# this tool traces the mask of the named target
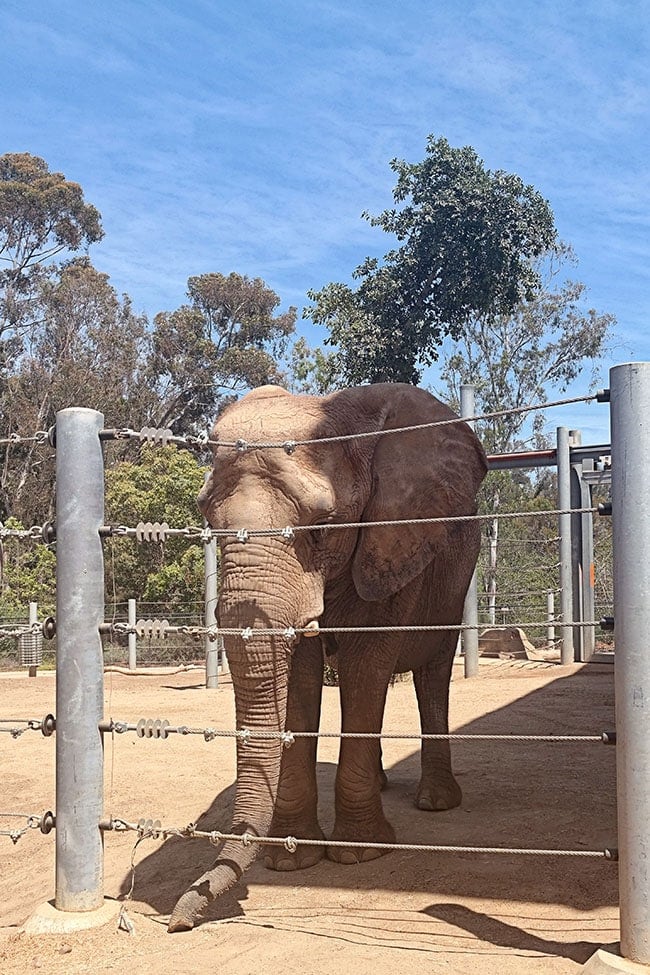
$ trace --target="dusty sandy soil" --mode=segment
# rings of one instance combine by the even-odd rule
[[[76,934],[28,936],[20,925],[54,893],[54,836],[31,831],[15,844],[0,835],[0,973],[127,973],[131,975],[226,970],[232,975],[372,971],[377,975],[431,971],[509,975],[576,972],[600,945],[612,949],[618,938],[616,865],[601,859],[395,852],[369,863],[345,867],[325,860],[302,873],[272,873],[257,863],[214,909],[210,920],[188,934],[167,935],[164,925],[176,898],[211,860],[214,850],[202,840],[145,840],[136,848],[134,894],[127,908],[135,933],[119,932],[114,922],[102,928]],[[464,792],[462,808],[444,813],[421,812],[412,805],[419,770],[416,742],[385,741],[384,759],[390,782],[383,801],[401,842],[459,845],[599,850],[615,845],[615,748],[597,744],[456,743],[454,749],[455,769]],[[479,677],[467,682],[458,668],[452,687],[452,729],[476,733],[596,734],[613,727],[613,667],[599,664],[565,667],[539,662],[484,662]],[[172,827],[197,821],[203,829],[228,829],[234,777],[233,740],[173,736],[165,741],[106,735],[106,813],[129,820],[155,818]],[[233,727],[232,689],[227,680],[210,692],[203,687],[200,670],[173,676],[132,677],[115,674],[106,676],[106,714],[116,719],[167,718],[174,725]],[[40,812],[54,804],[54,740],[30,731],[16,740],[1,734],[0,811]],[[0,676],[0,717],[39,717],[54,709],[54,678],[45,674],[34,678]],[[105,890],[108,898],[124,898],[130,887],[135,833],[106,835]],[[384,731],[418,732],[413,685],[403,682],[390,689]],[[332,824],[332,791],[338,743],[325,739],[319,743],[320,819],[326,831]],[[323,730],[338,730],[338,691],[325,687]]]

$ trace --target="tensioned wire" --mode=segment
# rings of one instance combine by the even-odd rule
[[[460,846],[429,844],[383,843],[379,842],[297,838],[292,836],[280,837],[259,836],[246,832],[239,834],[198,830],[193,823],[179,828],[162,826],[159,821],[143,820],[138,824],[116,818],[101,824],[103,830],[132,831],[139,833],[139,839],[148,838],[166,839],[173,836],[185,839],[206,838],[215,846],[227,841],[241,842],[245,847],[255,844],[263,845],[282,846],[293,854],[299,846],[320,846],[346,849],[450,853],[522,855],[616,859],[616,852],[610,849],[598,850],[571,850]]]
[[[494,419],[510,415],[551,408],[566,405],[597,400],[599,393],[589,395],[518,407],[465,417],[454,416],[453,418],[408,426],[311,439],[273,442],[219,441],[208,439],[207,444],[214,446],[228,447],[240,450],[259,449],[280,449],[291,450],[297,447],[342,442],[415,431],[448,425]]]
[[[208,435],[173,435],[170,430],[160,430],[153,428],[144,428],[139,432],[129,428],[103,430],[100,434],[101,439],[140,439],[152,443],[160,442],[204,449],[207,446],[224,446],[242,449],[260,449],[269,448],[292,449],[296,447],[321,443],[325,444],[342,441],[382,436],[463,422],[468,423],[499,418],[510,415],[548,409],[560,406],[600,400],[604,392],[511,408],[467,417],[456,417],[444,420],[391,429],[328,437],[309,440],[262,443],[247,443],[243,441],[225,442],[211,440]],[[40,430],[30,435],[11,434],[0,438],[0,447],[32,442],[43,445],[47,443],[49,438],[49,431]]]

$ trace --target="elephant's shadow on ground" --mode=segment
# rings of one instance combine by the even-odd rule
[[[398,762],[390,762],[391,744],[384,741],[384,758],[389,784],[383,795],[384,808],[402,843],[458,846],[602,851],[616,845],[615,776],[615,749],[596,743],[543,744],[464,742],[453,745],[454,769],[465,794],[460,808],[435,814],[415,809],[414,799],[419,777],[419,749]],[[323,860],[304,872],[271,872],[258,860],[240,882],[208,909],[206,920],[242,915],[249,885],[382,891],[420,891],[432,894],[433,902],[423,913],[450,922],[491,942],[495,936],[515,948],[547,951],[584,961],[598,945],[581,942],[570,945],[529,936],[525,931],[448,901],[452,897],[534,904],[559,904],[583,911],[617,904],[616,865],[602,858],[535,857],[516,855],[395,851],[376,860],[351,866]],[[466,734],[598,734],[613,727],[613,682],[589,667],[544,686],[457,729]],[[170,914],[178,897],[215,860],[216,850],[206,840],[170,839],[135,865],[134,900],[148,904],[160,915]],[[233,782],[195,819],[198,829],[228,831],[235,787]],[[332,828],[335,764],[318,762],[320,821],[327,835]],[[577,719],[571,706],[578,695],[582,717]],[[588,712],[589,727],[584,726],[585,700],[594,701]],[[130,873],[123,881],[121,892],[125,896],[131,885]]]

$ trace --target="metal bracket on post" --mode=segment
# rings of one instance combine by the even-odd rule
[[[104,615],[104,562],[99,529],[104,519],[104,466],[99,432],[104,428],[104,415],[91,409],[71,408],[57,412],[56,427],[57,608],[56,735],[56,864],[55,909],[67,912],[89,912],[103,907],[103,844],[99,826],[103,813],[103,741],[98,725],[103,716],[103,658],[99,627]]]
[[[464,651],[464,677],[469,678],[477,675],[479,663],[478,605],[477,569],[475,567],[465,599],[463,620],[465,624],[469,625],[473,628],[462,632],[462,643]],[[462,417],[473,417],[475,413],[475,387],[470,384],[462,384],[461,388],[460,405],[460,413]],[[475,425],[473,421],[468,423],[473,431]]]

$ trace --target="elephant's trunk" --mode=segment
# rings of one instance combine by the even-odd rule
[[[245,644],[238,637],[229,648],[228,656],[235,692],[237,729],[285,731],[289,647],[282,638]],[[266,835],[270,826],[277,790],[282,750],[281,739],[259,739],[252,737],[248,743],[237,741],[237,784],[232,833]],[[236,883],[258,853],[258,845],[245,846],[242,842],[232,840],[226,842],[212,868],[204,874],[181,896],[171,915],[168,930],[172,932],[191,929],[208,904]]]

